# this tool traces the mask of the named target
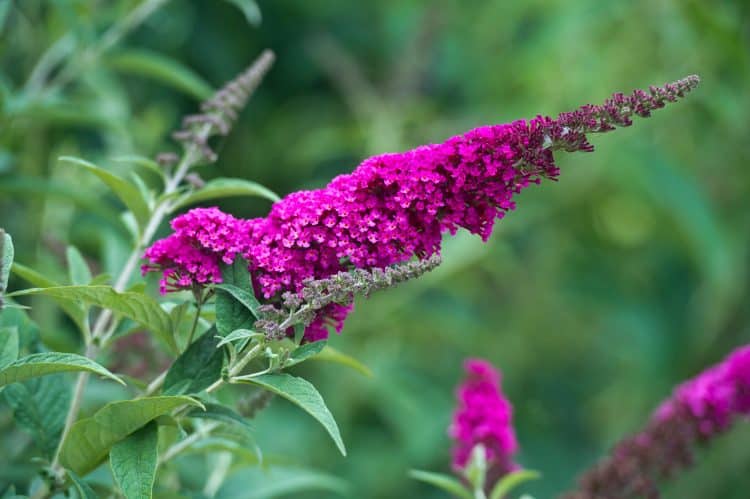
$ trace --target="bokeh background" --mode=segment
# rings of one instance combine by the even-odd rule
[[[476,126],[564,111],[624,91],[699,73],[703,83],[688,99],[626,129],[594,138],[594,154],[559,155],[561,181],[527,189],[487,244],[465,234],[446,242],[443,266],[421,280],[359,302],[344,331],[330,343],[369,365],[372,379],[331,364],[312,363],[297,370],[318,384],[341,427],[350,455],[342,459],[315,422],[284,401],[276,401],[255,421],[257,438],[265,453],[343,477],[355,498],[443,497],[440,493],[407,478],[410,467],[448,472],[450,443],[446,433],[464,357],[481,355],[503,369],[505,390],[514,403],[521,464],[541,471],[545,477],[524,490],[544,499],[571,487],[576,475],[625,434],[635,431],[672,387],[750,339],[750,249],[750,4],[742,1],[666,0],[601,1],[596,0],[308,2],[258,0],[263,22],[254,26],[232,2],[164,0],[156,11],[111,47],[101,45],[101,35],[140,3],[129,0],[0,0],[0,224],[14,236],[18,261],[39,267],[50,276],[62,275],[65,244],[76,244],[96,269],[113,272],[128,249],[128,233],[118,219],[119,206],[97,181],[56,160],[62,153],[82,156],[121,173],[127,169],[113,157],[134,153],[150,156],[177,148],[168,140],[181,115],[195,111],[202,95],[236,75],[265,47],[275,51],[279,60],[222,146],[219,163],[199,171],[203,177],[234,176],[258,181],[281,193],[323,186],[333,175],[351,170],[366,156],[438,141]],[[667,498],[746,498],[750,492],[750,424],[738,427],[700,455],[700,466],[665,487]],[[17,456],[35,453],[32,442],[12,428],[7,405],[0,401],[0,484],[26,480],[33,471]],[[74,329],[48,300],[38,299],[31,312],[45,341],[59,349],[78,350]],[[265,476],[251,469],[237,468],[218,496],[249,499]],[[183,458],[179,478],[186,489],[199,490],[211,460]],[[261,216],[269,209],[261,200],[234,198],[218,204],[237,216]],[[138,349],[127,354],[134,364],[154,356]],[[73,60],[75,70],[60,77],[58,61]],[[89,406],[113,394],[92,389]],[[308,493],[294,497],[329,497],[329,493]]]

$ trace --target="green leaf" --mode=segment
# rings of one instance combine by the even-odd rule
[[[234,297],[229,291],[218,289],[216,296],[216,324],[218,332],[221,336],[225,336],[238,329],[252,329],[255,319],[248,306]],[[222,267],[222,275],[223,285],[242,290],[252,290],[247,261],[238,256],[232,265]]]
[[[175,350],[177,349],[172,332],[172,326],[170,317],[159,305],[156,301],[144,294],[136,292],[127,292],[119,293],[109,286],[98,285],[100,286],[60,286],[41,288],[34,288],[18,291],[10,295],[15,296],[38,294],[54,298],[79,301],[111,310],[133,320],[151,330],[168,345]]]
[[[11,236],[1,229],[0,230],[0,294],[6,291],[10,272],[12,266],[14,255],[14,248]]]
[[[146,226],[150,217],[150,211],[146,202],[143,198],[140,191],[136,186],[124,179],[85,160],[79,158],[67,156],[62,156],[58,160],[82,167],[96,176],[110,188],[133,214],[142,229]]]
[[[358,360],[330,346],[326,345],[320,353],[312,357],[312,360],[326,361],[336,363],[350,368],[368,377],[372,377],[373,373],[368,367]]]
[[[194,453],[203,455],[214,452],[230,452],[243,463],[257,465],[262,464],[263,461],[257,447],[252,448],[237,442],[236,438],[229,438],[213,436],[208,436],[191,444],[181,455]]]
[[[228,2],[233,4],[242,11],[248,23],[257,28],[262,22],[262,15],[260,9],[255,0],[227,0]]]
[[[244,329],[238,329],[223,337],[221,337],[220,341],[216,347],[220,347],[226,344],[231,343],[238,340],[242,340],[250,338],[264,337],[263,333],[260,333],[252,330]]]
[[[109,403],[96,412],[92,417],[81,419],[73,425],[63,444],[60,456],[62,464],[77,473],[84,475],[98,466],[107,455],[112,446],[156,418],[184,405],[200,406],[199,402],[189,397],[181,396],[157,396]]]
[[[19,336],[17,327],[0,327],[0,371],[12,363],[18,358],[19,348]]]
[[[231,178],[217,178],[207,182],[204,186],[197,190],[187,193],[177,201],[173,207],[174,211],[199,202],[215,199],[224,199],[228,197],[245,196],[266,198],[272,202],[276,202],[280,200],[279,196],[269,189],[257,183],[241,179]]]
[[[213,93],[213,89],[205,80],[192,70],[175,59],[167,57],[159,53],[150,51],[129,49],[108,55],[105,59],[105,63],[116,70],[149,78],[165,84],[192,96],[198,100],[207,100]]]
[[[232,475],[224,484],[217,495],[217,499],[271,499],[279,497],[298,497],[306,492],[315,491],[323,492],[323,497],[329,497],[334,494],[344,497],[360,497],[352,494],[349,485],[337,477],[317,471],[299,468],[275,467],[264,469],[254,467],[250,468],[242,468]]]
[[[198,408],[191,410],[187,415],[188,417],[197,418],[210,419],[227,423],[238,425],[246,429],[250,429],[251,427],[250,423],[241,415],[229,407],[221,404],[209,403],[204,403],[205,410]]]
[[[314,386],[306,380],[284,373],[234,378],[238,381],[259,386],[273,392],[297,405],[316,419],[326,430],[334,441],[342,455],[346,455],[345,447],[340,435],[339,429],[333,417],[320,394]]]
[[[126,499],[151,499],[153,495],[153,487],[155,479],[157,464],[158,426],[155,422],[151,422],[112,446],[110,453],[110,463],[113,475]]]
[[[123,381],[101,365],[83,356],[69,353],[47,352],[33,354],[19,359],[8,365],[0,371],[0,387],[9,384],[40,376],[62,372],[85,371],[97,374],[111,379],[125,385]]]
[[[86,285],[90,283],[92,279],[92,275],[89,267],[85,260],[79,251],[75,246],[68,246],[66,253],[70,282],[74,285]]]
[[[489,499],[501,499],[518,486],[528,481],[537,479],[541,477],[541,474],[536,471],[530,470],[517,470],[504,475],[494,486],[490,494]]]
[[[75,473],[69,470],[68,469],[67,474],[71,480],[72,484],[78,494],[79,499],[98,499],[99,497],[87,483],[80,477]]]
[[[300,363],[321,353],[321,352],[326,346],[326,341],[324,340],[314,342],[305,344],[296,348],[291,354],[289,358],[284,365],[284,367],[289,367]]]
[[[78,327],[82,331],[88,331],[88,321],[86,308],[82,304],[67,298],[56,296],[52,296],[52,298],[57,304],[71,319]],[[13,273],[33,285],[41,288],[56,287],[60,284],[49,279],[40,273],[15,261],[12,268]]]
[[[216,330],[213,326],[197,340],[190,345],[185,352],[178,357],[169,370],[165,379],[162,393],[172,395],[191,393],[198,393],[211,385],[220,378],[224,364],[224,351],[218,345],[220,339],[216,337]]]
[[[411,470],[408,475],[417,480],[427,483],[443,490],[460,499],[474,499],[470,491],[465,488],[463,484],[453,477],[448,475],[418,470]]]
[[[142,167],[152,172],[157,174],[160,178],[164,179],[164,170],[159,166],[157,162],[152,159],[143,156],[133,155],[124,155],[111,158],[115,162],[130,164]]]
[[[243,289],[231,284],[220,283],[213,286],[217,289],[225,291],[238,301],[253,314],[254,317],[259,318],[258,310],[261,305],[252,292],[246,289]]]
[[[22,383],[15,383],[5,387],[3,391],[4,398],[13,411],[13,417],[18,427],[22,428],[31,435],[35,444],[45,457],[51,457],[57,448],[69,406],[71,394],[70,385],[63,375],[53,375],[32,379]]]

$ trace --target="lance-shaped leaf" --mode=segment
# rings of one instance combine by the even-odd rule
[[[66,257],[70,281],[72,285],[88,285],[92,280],[92,275],[88,265],[78,249],[74,246],[68,246],[66,253]]]
[[[297,405],[316,419],[327,431],[342,454],[346,456],[346,450],[336,422],[316,388],[306,380],[284,373],[268,374],[235,378],[235,381],[252,384],[266,389],[284,398]]]
[[[241,257],[237,257],[232,265],[224,266],[222,270],[222,277],[223,285],[231,286],[231,289],[247,290],[245,303],[236,298],[228,291],[221,289],[217,289],[216,304],[216,319],[218,332],[221,336],[225,336],[238,329],[251,329],[256,319],[252,311],[253,302],[247,302],[252,287],[247,261]]]
[[[473,494],[460,482],[455,478],[451,476],[438,473],[416,470],[411,470],[408,475],[415,479],[429,484],[441,489],[455,497],[462,499],[474,499]]]
[[[153,331],[156,335],[175,350],[176,346],[172,331],[171,317],[153,299],[143,293],[135,292],[125,292],[119,293],[109,286],[98,285],[96,286],[61,286],[42,288],[33,288],[14,292],[10,296],[16,296],[38,294],[54,298],[78,301],[109,309],[130,319]]]
[[[250,423],[241,415],[229,407],[221,404],[209,403],[204,403],[205,409],[197,408],[190,411],[186,416],[193,418],[210,419],[226,423],[237,425],[247,430],[251,429]]]
[[[93,489],[80,477],[72,471],[68,470],[67,473],[68,476],[71,480],[72,484],[72,488],[76,490],[79,499],[98,499],[99,496],[95,493]]]
[[[0,293],[3,293],[7,288],[8,279],[14,256],[14,248],[11,236],[1,229],[0,230]]]
[[[126,499],[151,499],[153,495],[153,488],[157,467],[158,427],[157,423],[153,421],[112,446],[110,453],[110,464],[113,475]]]
[[[540,478],[540,473],[532,470],[517,470],[504,475],[494,486],[489,496],[489,499],[502,499],[515,488],[525,482]]]
[[[110,188],[133,214],[138,222],[141,228],[145,227],[150,217],[150,211],[147,203],[142,196],[138,187],[124,179],[85,160],[79,158],[67,156],[62,156],[58,160],[82,167],[96,176]]]
[[[283,467],[270,467],[266,469],[254,466],[247,468],[242,468],[229,477],[218,493],[217,499],[241,498],[246,499],[262,499],[285,498],[307,496],[309,492],[320,491],[319,497],[361,497],[353,493],[349,484],[337,477],[319,471],[301,468]]]
[[[233,4],[241,10],[249,24],[256,27],[261,24],[262,18],[261,10],[255,0],[227,0],[228,2]]]
[[[311,357],[312,360],[326,361],[336,363],[353,369],[363,375],[368,377],[372,377],[373,373],[368,367],[358,360],[330,346],[326,345],[318,354]]]
[[[0,370],[12,363],[18,358],[19,348],[19,344],[18,327],[0,327]]]
[[[254,317],[259,318],[258,310],[261,305],[252,292],[246,289],[239,288],[239,287],[232,284],[221,283],[214,286],[217,289],[225,291],[239,302],[252,313]]]
[[[175,59],[167,57],[157,52],[130,49],[120,51],[105,58],[105,63],[119,71],[145,77],[163,83],[192,96],[199,100],[206,100],[212,95],[213,90],[209,84],[195,72]]]
[[[97,467],[108,454],[112,446],[140,428],[162,415],[170,412],[175,408],[186,405],[198,406],[202,405],[192,398],[183,396],[158,396],[109,403],[100,409],[91,417],[80,420],[73,425],[63,444],[60,456],[62,464],[77,473],[83,475]]]
[[[205,389],[219,379],[224,365],[224,350],[217,347],[220,339],[216,337],[216,330],[213,326],[197,340],[191,344],[185,352],[177,358],[167,373],[163,387],[163,393],[173,395],[191,393],[197,393]]]
[[[199,189],[185,195],[175,202],[174,211],[199,202],[215,199],[224,199],[228,197],[241,196],[261,197],[269,200],[273,202],[279,201],[279,196],[269,189],[255,182],[233,178],[217,178],[207,182],[204,186]]]
[[[50,374],[75,371],[86,371],[106,377],[125,385],[123,381],[101,365],[83,356],[69,353],[46,352],[33,354],[19,359],[8,365],[0,371],[0,387],[12,383]]]

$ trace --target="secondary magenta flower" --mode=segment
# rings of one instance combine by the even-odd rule
[[[708,444],[711,438],[730,429],[738,419],[746,419],[750,414],[750,344],[736,350],[720,363],[710,368],[676,388],[671,398],[665,401],[655,412],[646,428],[639,433],[624,440],[615,446],[610,455],[581,476],[578,490],[565,497],[572,499],[659,497],[657,481],[668,477],[693,464],[695,447]]]
[[[682,96],[697,85],[698,77],[689,77],[675,83],[625,96],[617,93],[600,106],[587,105],[573,112],[560,114],[556,119],[539,116],[529,121],[481,127],[438,144],[426,145],[407,152],[384,154],[367,159],[350,174],[338,176],[323,189],[292,193],[274,205],[266,218],[239,220],[214,208],[193,210],[173,220],[174,234],[150,247],[144,255],[150,262],[143,271],[162,270],[162,292],[220,281],[219,265],[231,262],[239,253],[248,260],[255,290],[266,299],[274,299],[286,291],[298,292],[306,278],[322,279],[346,269],[384,267],[415,258],[424,258],[440,251],[441,235],[463,228],[487,240],[496,221],[515,208],[514,195],[543,178],[555,179],[560,172],[554,161],[553,150],[592,151],[587,135],[630,125],[632,115],[649,116],[651,111]],[[331,318],[339,326],[347,312],[337,308]],[[325,330],[319,327],[311,336],[325,336]]]
[[[488,475],[493,479],[488,483],[493,483],[498,478],[518,468],[512,457],[519,449],[512,423],[512,407],[501,391],[501,374],[487,361],[480,359],[467,359],[464,364],[466,378],[457,391],[458,405],[448,432],[454,440],[453,459],[453,469],[460,473],[466,468],[474,447],[481,443],[485,450],[488,467]]]

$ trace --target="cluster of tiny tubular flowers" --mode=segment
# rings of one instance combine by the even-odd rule
[[[565,496],[569,499],[624,498],[642,497],[651,499],[659,497],[658,480],[667,478],[692,464],[694,451],[697,446],[705,445],[714,437],[726,431],[739,419],[747,419],[750,415],[750,344],[733,351],[726,359],[676,388],[672,396],[656,410],[646,428],[639,433],[624,440],[615,446],[610,455],[580,477],[578,490]]]
[[[266,299],[278,298],[285,291],[299,292],[304,280],[324,278],[346,269],[385,267],[417,257],[422,258],[439,252],[443,232],[454,234],[461,227],[488,240],[495,221],[515,208],[514,195],[545,178],[555,179],[559,173],[552,151],[592,151],[587,135],[630,125],[632,115],[646,116],[669,101],[675,101],[697,85],[698,77],[689,77],[674,83],[629,95],[616,94],[600,106],[587,105],[575,111],[561,114],[555,119],[539,116],[529,121],[521,120],[512,123],[480,127],[441,143],[422,146],[406,152],[383,154],[367,159],[350,174],[338,176],[323,189],[294,192],[275,204],[266,218],[237,219],[214,208],[196,209],[172,221],[174,233],[150,247],[145,254],[150,263],[143,266],[143,271],[158,270],[163,272],[162,292],[219,282],[221,262],[229,263],[238,253],[248,260],[256,291]]]
[[[488,466],[488,474],[493,481],[518,467],[513,460],[513,456],[519,449],[512,423],[512,407],[501,391],[501,374],[487,361],[480,359],[467,359],[464,364],[466,378],[457,391],[458,405],[448,432],[454,440],[453,459],[453,469],[460,474],[467,465],[474,447],[481,443],[485,450]]]

